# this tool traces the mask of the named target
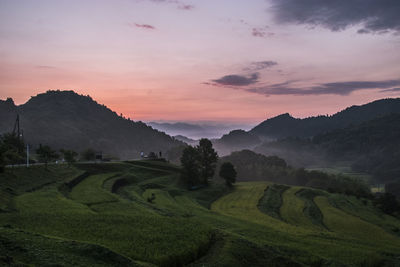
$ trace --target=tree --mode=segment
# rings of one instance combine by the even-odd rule
[[[67,162],[68,166],[71,166],[72,164],[72,163],[76,162],[76,158],[78,154],[78,153],[72,150],[60,150],[63,155],[66,162]]]
[[[228,186],[232,186],[232,184],[236,182],[236,179],[237,173],[232,163],[228,162],[224,162],[221,166],[219,174],[219,176],[225,179],[226,183]]]
[[[200,160],[199,162],[200,157],[199,153],[197,149],[191,146],[187,146],[183,151],[183,153],[181,159],[181,164],[183,168],[182,173],[182,179],[191,187],[192,187],[198,184],[200,179]]]
[[[5,150],[13,150],[20,154],[22,156],[24,155],[25,145],[22,139],[14,133],[5,133],[2,137],[3,146]]]
[[[392,214],[400,211],[400,205],[393,194],[389,193],[384,193],[384,194],[380,196],[374,201],[375,205],[379,208],[384,212],[388,214]]]
[[[0,159],[0,161],[3,160],[3,164],[6,165],[14,165],[23,162],[25,157],[25,146],[23,140],[15,134],[13,133],[6,133],[1,137],[1,141],[2,159]]]
[[[38,153],[39,161],[45,163],[45,168],[47,169],[48,162],[54,160],[58,158],[59,156],[55,151],[48,146],[47,145],[43,146],[40,144],[39,148],[36,151],[37,155]]]
[[[3,153],[4,155],[3,147],[3,145],[0,139],[0,173],[4,172],[5,163]]]
[[[90,148],[89,148],[85,150],[81,153],[81,159],[85,160],[86,161],[91,161],[95,160],[96,156],[96,154],[94,150]]]
[[[198,152],[199,152],[201,168],[200,174],[201,174],[202,181],[204,184],[208,184],[208,179],[214,176],[217,160],[218,162],[218,155],[217,153],[212,146],[212,145],[211,141],[205,138],[203,138],[199,141],[199,145],[197,147]]]
[[[16,164],[22,161],[23,159],[17,151],[11,149],[4,152],[3,156],[5,160],[5,164],[7,165],[11,165],[12,167]]]

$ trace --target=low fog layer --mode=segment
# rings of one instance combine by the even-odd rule
[[[199,123],[173,122],[147,122],[146,124],[157,130],[162,131],[166,133],[171,136],[175,136],[180,135],[196,140],[203,138],[213,139],[217,138],[221,138],[224,134],[228,133],[233,130],[237,129],[250,130],[255,125],[245,124],[222,123],[216,122]]]

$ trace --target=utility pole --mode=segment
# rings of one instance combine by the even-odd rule
[[[29,167],[29,144],[27,144],[27,158],[26,165],[28,169]]]

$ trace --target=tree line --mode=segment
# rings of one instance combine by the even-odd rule
[[[190,189],[195,189],[209,185],[209,181],[214,175],[219,157],[213,146],[211,141],[205,138],[204,138],[199,141],[199,145],[195,147],[191,146],[185,147],[180,160],[182,168],[182,180],[187,184]],[[225,162],[220,170],[219,174],[226,182],[227,186],[232,186],[236,179],[236,172],[234,166],[229,162]]]
[[[29,158],[29,163],[35,163],[37,162],[44,163],[46,168],[49,162],[53,162],[62,158],[69,166],[78,160],[78,155],[80,160],[86,161],[90,161],[95,160],[96,153],[93,149],[89,148],[79,153],[75,151],[71,150],[65,149],[56,150],[47,145],[40,144],[38,148],[34,150],[35,154],[30,160]],[[13,167],[14,165],[25,164],[27,161],[26,146],[23,140],[17,134],[13,133],[6,133],[0,136],[0,172],[4,171],[5,166],[9,166]]]

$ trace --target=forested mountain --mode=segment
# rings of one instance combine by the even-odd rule
[[[353,124],[358,124],[379,117],[393,113],[400,113],[400,98],[395,98],[393,99],[382,99],[363,105],[350,107],[331,116],[319,116],[302,119],[294,118],[287,113],[267,120],[253,128],[250,132],[264,138],[269,138],[276,139],[288,137],[309,137],[336,129],[344,128]]]
[[[0,133],[11,132],[17,115],[19,114],[25,142],[35,146],[39,144],[46,144],[58,149],[65,148],[80,151],[89,147],[121,158],[138,157],[140,151],[166,151],[175,146],[181,145],[182,143],[163,133],[153,129],[142,122],[135,122],[118,115],[105,106],[97,103],[89,96],[80,95],[72,91],[50,91],[33,97],[23,105],[16,106],[12,100],[0,101]]]
[[[287,138],[272,142],[267,142],[255,149],[257,152],[269,155],[278,155],[283,157],[292,163],[300,163],[294,165],[317,165],[324,161],[332,164],[336,161],[345,161],[352,162],[352,168],[356,171],[360,171],[372,174],[377,182],[381,182],[400,181],[400,114],[391,114],[355,125],[321,134],[315,136],[311,139]]]
[[[257,135],[247,132],[243,130],[234,130],[218,139],[213,140],[213,144],[220,154],[223,155],[229,154],[230,152],[245,149],[252,149],[256,146],[261,143],[260,139]]]

